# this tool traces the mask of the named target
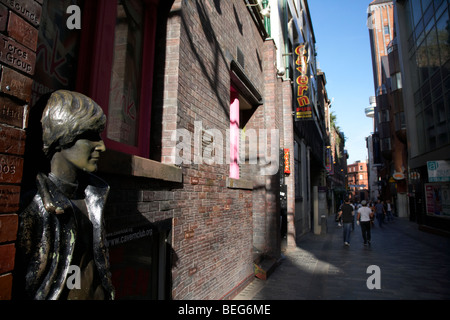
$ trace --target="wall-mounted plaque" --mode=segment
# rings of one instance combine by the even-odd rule
[[[8,37],[2,36],[0,38],[0,62],[8,65],[18,70],[28,74],[33,75],[35,70],[36,54],[31,50],[12,39]]]
[[[0,184],[0,213],[13,212],[17,211],[19,209],[20,193],[20,187],[18,186],[1,186]]]
[[[37,26],[39,25],[41,16],[42,9],[41,5],[37,2],[33,0],[0,0],[0,3],[2,3],[34,25]]]
[[[6,124],[21,128],[23,128],[24,114],[24,106],[19,105],[10,99],[9,98],[0,96],[0,122]]]

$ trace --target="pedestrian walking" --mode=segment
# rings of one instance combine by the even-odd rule
[[[352,222],[352,231],[354,231],[355,227],[355,223],[357,215],[357,213],[358,209],[362,206],[360,202],[355,201],[354,204],[354,216]]]
[[[380,198],[379,200],[378,198],[377,203],[375,206],[375,212],[376,218],[378,221],[380,228],[381,228],[384,223],[384,220],[386,213],[384,206]]]
[[[373,200],[371,200],[368,204],[367,206],[373,211],[371,212],[375,212],[375,205]],[[373,216],[371,218],[371,227],[374,227],[375,225],[374,223],[375,215],[374,213]]]
[[[347,246],[351,245],[350,244],[350,240],[352,221],[353,221],[354,209],[352,205],[351,206],[350,201],[347,197],[338,214],[340,219],[342,216],[343,226],[343,236],[344,244]]]
[[[335,221],[338,222],[338,227],[342,227],[342,222],[341,224],[342,219],[340,215],[339,214],[340,210],[341,211],[343,204],[344,204],[342,200],[341,199],[341,203],[338,208],[335,216]]]
[[[362,206],[358,209],[357,218],[357,224],[360,225],[363,239],[364,245],[370,245],[371,243],[371,220],[373,217],[373,212],[371,208],[367,206],[367,204],[366,200],[364,200],[360,202]]]
[[[390,200],[386,200],[386,217],[388,222],[394,220],[392,212],[392,205]]]

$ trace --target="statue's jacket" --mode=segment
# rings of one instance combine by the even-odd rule
[[[19,218],[18,247],[19,260],[17,262],[22,264],[24,275],[24,288],[26,298],[38,300],[54,300],[59,299],[66,285],[69,269],[71,265],[78,234],[77,222],[70,199],[58,189],[54,183],[45,175],[40,173],[37,177],[37,191],[32,201],[21,213]],[[85,200],[89,219],[93,226],[93,253],[95,264],[100,275],[101,282],[108,299],[114,299],[114,291],[111,280],[111,275],[109,269],[109,258],[106,243],[103,219],[103,208],[109,192],[109,186],[101,179],[91,174],[85,173],[88,181],[84,190]]]

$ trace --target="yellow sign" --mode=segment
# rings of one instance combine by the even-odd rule
[[[309,87],[308,64],[308,60],[307,51],[304,44],[301,44],[296,47],[295,51],[296,57],[296,78],[295,82],[296,86],[296,98],[297,102],[296,109],[296,120],[303,119],[312,119],[312,110],[308,93]]]

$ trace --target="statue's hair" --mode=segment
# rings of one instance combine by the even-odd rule
[[[106,122],[106,117],[101,107],[90,98],[80,93],[64,90],[58,90],[51,94],[44,111],[41,120],[43,131],[43,151],[48,157],[52,156],[54,152],[70,145],[76,141],[77,137],[86,132],[91,131],[100,133],[104,130]]]

